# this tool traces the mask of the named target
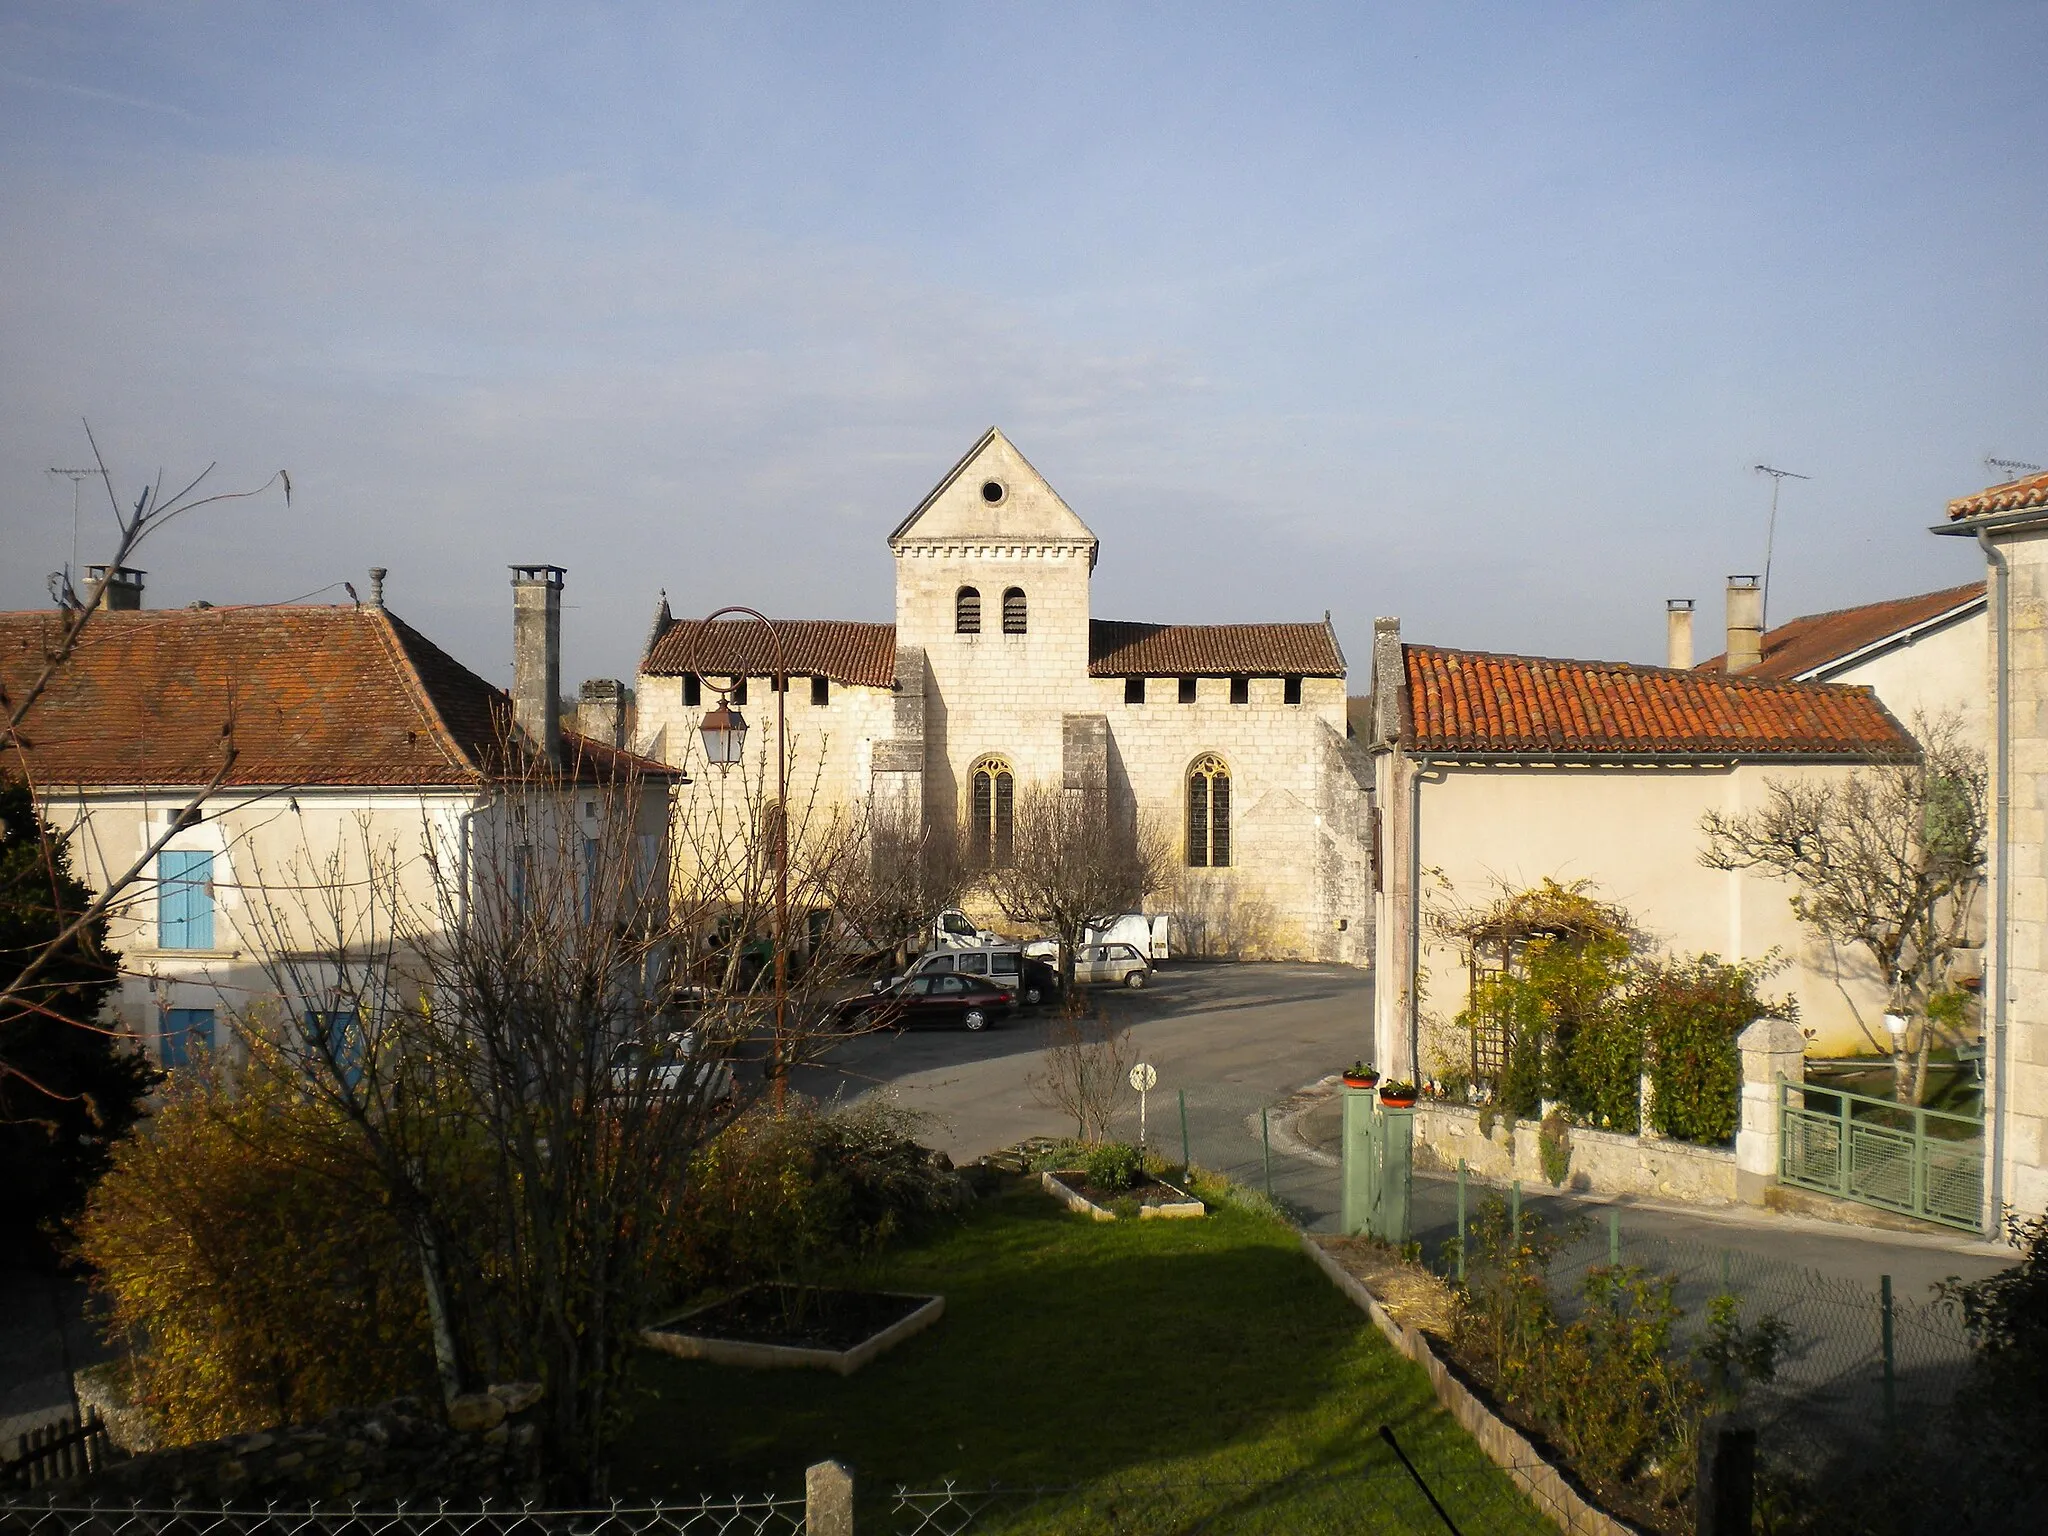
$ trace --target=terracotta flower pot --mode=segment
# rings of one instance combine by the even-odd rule
[[[1372,1089],[1377,1083],[1380,1076],[1376,1073],[1371,1073],[1356,1075],[1346,1072],[1341,1079],[1346,1087]]]
[[[1412,1108],[1417,1102],[1419,1095],[1416,1090],[1399,1091],[1391,1092],[1383,1088],[1380,1094],[1382,1105],[1389,1108]]]

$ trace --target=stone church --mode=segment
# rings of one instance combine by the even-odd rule
[[[976,845],[1002,856],[1017,798],[1034,783],[1097,791],[1169,833],[1174,865],[1166,888],[1147,896],[1146,910],[1172,914],[1176,951],[1368,963],[1371,901],[1369,767],[1347,731],[1346,662],[1327,614],[1318,622],[1173,626],[1093,617],[1090,588],[1098,538],[1000,431],[992,427],[887,538],[896,566],[895,624],[776,619],[786,669],[791,797],[966,827]],[[642,751],[686,769],[706,793],[698,726],[728,676],[751,725],[745,767],[756,773],[773,743],[772,645],[763,625],[675,619],[664,596],[638,672],[635,742]]]

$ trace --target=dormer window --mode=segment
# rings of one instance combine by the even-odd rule
[[[1011,587],[1003,593],[1003,632],[1007,635],[1021,635],[1027,633],[1027,602],[1025,593],[1021,588]]]
[[[962,586],[956,594],[956,633],[966,635],[979,634],[981,629],[980,593],[973,586]]]

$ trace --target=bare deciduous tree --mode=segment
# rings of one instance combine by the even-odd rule
[[[881,810],[869,817],[865,829],[865,856],[835,860],[832,901],[866,951],[901,950],[912,936],[924,930],[936,913],[956,904],[976,878],[964,837],[955,827],[925,820],[912,811]]]
[[[665,784],[624,768],[599,786],[527,767],[471,817],[427,823],[420,855],[365,825],[360,839],[260,881],[250,895],[275,997],[241,1026],[281,1048],[340,1113],[366,1177],[381,1186],[417,1254],[443,1391],[451,1396],[496,1380],[543,1380],[550,1459],[572,1494],[603,1494],[609,1445],[624,1408],[619,1393],[681,1227],[694,1157],[709,1138],[830,1037],[821,1028],[776,1028],[775,999],[735,953],[762,916],[760,871],[774,842],[761,816],[708,824],[676,817]],[[819,1019],[818,1004],[842,986],[827,930],[810,946],[789,997],[791,1019]],[[806,848],[839,855],[843,838],[791,838],[793,866]],[[807,862],[790,883],[808,892],[824,882]],[[676,842],[694,828],[708,840],[692,850]]]
[[[1106,1019],[1069,1015],[1049,1024],[1042,1071],[1029,1080],[1039,1102],[1074,1119],[1077,1139],[1093,1144],[1107,1140],[1116,1108],[1129,1088],[1128,1075],[1137,1057],[1126,1028]]]
[[[1075,952],[1088,929],[1138,907],[1146,894],[1160,886],[1167,864],[1165,840],[1152,825],[1134,816],[1117,816],[1105,795],[1041,784],[1027,786],[1017,797],[1011,857],[985,870],[982,884],[999,908],[1013,920],[1041,925],[1058,940],[1062,991],[1070,1009],[1078,1006],[1073,986]]]
[[[1700,861],[1720,870],[1761,869],[1793,883],[1792,911],[1817,934],[1866,953],[1887,981],[1889,1010],[1910,1020],[1908,1031],[1891,1038],[1898,1098],[1918,1104],[1925,1093],[1927,1064],[1938,1026],[1958,1022],[1961,998],[1951,976],[1958,952],[1976,946],[1975,922],[1986,862],[1986,769],[1983,752],[1966,742],[1953,718],[1914,724],[1923,749],[1918,759],[1876,763],[1834,780],[1770,780],[1765,805],[1740,816],[1708,812],[1700,823],[1708,841]]]

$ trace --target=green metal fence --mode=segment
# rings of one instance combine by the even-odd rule
[[[1781,1179],[1788,1184],[1970,1231],[1981,1230],[1983,1220],[1984,1145],[1982,1120],[1831,1088],[1780,1082]]]

